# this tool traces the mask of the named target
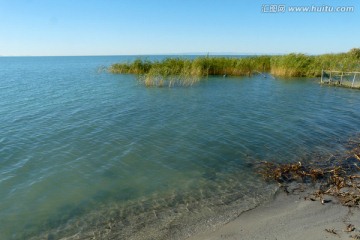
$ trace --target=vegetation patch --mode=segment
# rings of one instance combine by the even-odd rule
[[[111,65],[108,69],[109,72],[116,74],[135,74],[139,76],[139,81],[146,86],[155,86],[159,87],[168,86],[190,86],[199,81],[201,78],[212,75],[229,76],[250,76],[254,74],[262,74],[269,73],[278,77],[320,77],[322,69],[342,71],[360,71],[360,48],[355,48],[346,53],[334,54],[314,55],[297,54],[293,53],[285,55],[271,56],[230,57],[212,57],[206,56],[193,59],[179,58],[167,58],[161,61],[151,61],[144,59],[138,59],[129,63],[119,63]]]

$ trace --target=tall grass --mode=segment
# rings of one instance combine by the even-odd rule
[[[181,58],[168,58],[161,61],[153,61],[138,59],[130,63],[113,64],[109,68],[110,73],[129,74],[135,74],[139,75],[139,81],[148,86],[189,86],[197,82],[203,77],[214,75],[239,76],[250,76],[255,73],[262,73],[267,72],[279,77],[320,77],[322,69],[344,71],[360,71],[360,48],[355,48],[346,53],[334,54],[327,54],[314,56],[302,54],[297,54],[293,53],[285,55],[275,56],[256,56],[239,58],[223,57],[198,57],[192,60]]]
[[[327,54],[312,56],[301,54],[291,54],[280,56],[275,56],[271,57],[271,73],[277,76],[286,77],[320,77],[322,69],[330,70],[343,71],[360,71],[360,48],[352,48],[349,52],[345,53],[335,54]]]
[[[314,58],[313,56],[309,56],[302,54],[287,54],[289,55],[279,56],[272,56],[270,64],[271,68],[270,73],[277,76],[290,77],[303,77],[308,76],[308,71],[311,65],[313,64]]]

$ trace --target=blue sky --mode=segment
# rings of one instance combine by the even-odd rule
[[[219,53],[264,54],[299,52],[310,54],[318,54],[332,52],[344,52],[354,47],[360,47],[360,34],[359,30],[360,14],[360,2],[356,0],[316,0],[310,1],[288,0],[0,0],[0,55],[7,56],[89,55],[118,55],[196,53]],[[354,6],[355,10],[349,13],[295,13],[287,11],[283,13],[262,13],[262,6],[283,4],[287,6]]]

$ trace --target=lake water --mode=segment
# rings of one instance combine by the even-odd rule
[[[81,238],[116,236],[123,239],[180,239],[194,232],[229,221],[242,212],[256,206],[274,194],[276,185],[264,183],[255,173],[253,164],[261,160],[284,162],[299,159],[313,153],[330,154],[337,150],[342,151],[342,142],[360,131],[360,92],[356,90],[320,86],[317,79],[275,79],[258,76],[237,78],[210,77],[189,88],[147,88],[139,84],[134,75],[113,75],[100,70],[102,66],[108,66],[112,63],[130,61],[135,57],[114,56],[106,57],[0,57],[0,239],[57,239],[62,237]]]

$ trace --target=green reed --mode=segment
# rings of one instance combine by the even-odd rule
[[[147,86],[155,86],[159,87],[168,86],[190,86],[199,81],[203,77],[216,75],[227,76],[249,76],[260,73],[269,73],[275,76],[282,77],[320,77],[322,69],[344,71],[360,71],[360,48],[355,48],[346,53],[334,54],[313,55],[297,54],[293,53],[285,55],[269,56],[229,57],[210,57],[208,56],[198,57],[192,60],[183,58],[167,58],[161,61],[153,61],[138,59],[129,63],[119,63],[111,65],[108,70],[112,73],[123,74],[138,74],[140,82]]]

